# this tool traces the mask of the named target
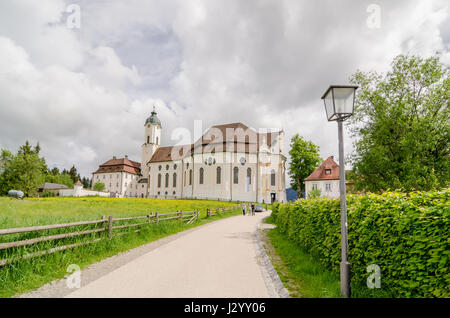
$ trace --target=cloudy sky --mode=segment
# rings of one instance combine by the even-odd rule
[[[450,65],[450,1],[438,0],[354,1],[248,0],[131,0],[125,1],[1,0],[0,8],[0,147],[14,151],[28,139],[34,143],[39,142],[49,167],[68,168],[75,164],[84,176],[90,176],[99,164],[114,156],[128,155],[132,159],[140,162],[140,147],[143,142],[144,123],[155,103],[163,128],[162,145],[171,145],[179,143],[175,133],[180,126],[193,131],[194,120],[202,120],[204,130],[212,124],[242,122],[254,128],[279,127],[286,131],[286,153],[290,139],[296,132],[320,146],[322,158],[337,154],[337,126],[326,121],[321,96],[329,84],[346,84],[350,75],[358,69],[383,72],[388,69],[392,58],[401,53],[417,54],[426,57],[441,51],[443,61]],[[346,153],[351,152],[351,139],[347,136]],[[76,20],[78,7],[80,20]]]

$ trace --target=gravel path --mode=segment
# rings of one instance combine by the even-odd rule
[[[19,296],[23,297],[145,297],[235,297],[239,298],[280,297],[288,297],[261,244],[257,231],[263,219],[268,216],[269,211],[251,216],[235,216],[203,225],[156,241],[106,259],[81,271],[81,289],[68,289],[65,279],[52,282],[35,291]]]

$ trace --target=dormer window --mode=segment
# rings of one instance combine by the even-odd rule
[[[325,172],[326,175],[331,175],[331,169],[326,169]]]

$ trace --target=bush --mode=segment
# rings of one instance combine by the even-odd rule
[[[353,282],[364,284],[368,276],[366,269],[369,264],[376,264],[381,267],[381,285],[401,297],[450,297],[449,253],[450,253],[449,227],[450,206],[449,201],[450,189],[433,192],[415,192],[409,193],[387,192],[381,195],[370,194],[362,196],[347,196],[348,209],[349,257]],[[272,218],[281,231],[332,270],[339,272],[340,254],[340,208],[338,199],[317,198],[319,199],[302,200],[289,204],[274,204]]]
[[[93,188],[94,188],[95,191],[99,191],[100,192],[104,190],[105,189],[105,185],[103,183],[99,182],[95,183]]]
[[[41,195],[41,197],[55,197],[56,195],[56,193],[51,191],[45,190],[44,190]]]

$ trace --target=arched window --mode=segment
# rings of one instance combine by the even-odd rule
[[[173,175],[173,187],[176,187],[176,181],[177,175],[175,172]]]
[[[150,143],[150,136],[147,136],[147,143]]]
[[[247,183],[250,184],[251,184],[251,168],[248,168],[247,171]]]
[[[165,187],[169,187],[169,175],[167,172],[165,175]]]
[[[204,180],[204,169],[202,168],[200,168],[199,173],[199,184],[203,184]]]
[[[186,171],[184,171],[184,186],[186,186]]]
[[[159,137],[156,137],[156,144],[159,145]]]
[[[275,170],[272,169],[271,172],[271,186],[275,186],[275,181],[276,179],[275,174]]]
[[[189,185],[192,185],[192,170],[193,169],[189,170]]]
[[[161,180],[162,178],[161,174],[158,174],[158,188],[162,187],[161,186]]]
[[[221,184],[221,167],[217,167],[217,174],[216,178],[217,184]]]
[[[234,184],[238,184],[238,179],[239,169],[238,167],[234,167],[233,174],[233,182]]]

